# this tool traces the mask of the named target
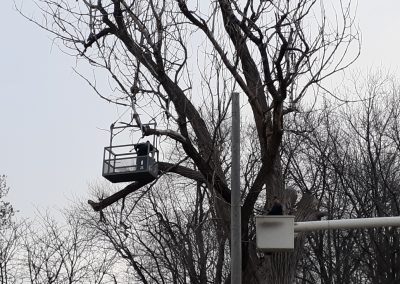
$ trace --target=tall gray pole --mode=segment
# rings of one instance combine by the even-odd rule
[[[240,112],[239,93],[234,92],[232,95],[232,155],[231,178],[231,284],[240,284],[242,276],[241,270],[242,262],[241,237],[241,204],[240,195],[241,197],[240,188]]]

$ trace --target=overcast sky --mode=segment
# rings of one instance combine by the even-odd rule
[[[57,46],[52,45],[51,36],[22,17],[15,10],[11,1],[3,5],[0,23],[2,30],[0,49],[1,53],[0,86],[0,123],[1,127],[0,152],[0,174],[8,175],[7,182],[11,189],[8,198],[23,216],[31,216],[36,207],[51,210],[65,207],[72,199],[80,198],[84,200],[88,199],[88,184],[101,181],[101,164],[103,147],[108,143],[108,135],[100,128],[108,128],[111,122],[117,117],[115,107],[98,98],[83,80],[76,75],[72,69],[75,65],[74,59],[60,52]],[[400,9],[400,1],[393,0],[359,1],[357,15],[357,19],[362,35],[362,55],[352,69],[361,69],[366,73],[368,69],[379,67],[389,69],[399,77],[400,57],[398,46],[400,46],[400,18],[398,13]],[[25,0],[25,11],[35,9]]]

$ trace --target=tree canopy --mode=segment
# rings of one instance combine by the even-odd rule
[[[246,120],[242,126],[242,224],[243,278],[246,283],[264,283],[266,279],[273,283],[292,283],[302,246],[298,245],[295,253],[266,255],[255,252],[253,215],[270,209],[274,195],[284,201],[286,209],[296,215],[297,220],[315,219],[318,212],[311,194],[306,192],[295,208],[297,190],[286,187],[282,163],[282,142],[285,135],[293,135],[287,117],[298,121],[313,108],[306,105],[317,105],[328,91],[321,83],[324,79],[346,68],[357,58],[359,50],[358,32],[355,28],[351,4],[341,1],[336,4],[308,0],[292,1],[243,1],[221,0],[216,1],[118,0],[81,0],[72,2],[65,0],[36,1],[43,14],[43,19],[33,19],[36,23],[53,34],[64,50],[98,68],[106,70],[113,81],[111,96],[96,86],[96,80],[85,79],[103,99],[130,109],[132,121],[139,125],[150,119],[157,121],[157,130],[142,127],[143,135],[161,135],[164,143],[171,151],[160,164],[160,184],[168,174],[182,176],[170,184],[175,189],[179,183],[185,183],[188,194],[194,195],[201,204],[190,206],[198,218],[212,221],[213,237],[217,243],[216,259],[218,264],[213,269],[217,284],[230,277],[222,273],[226,259],[226,248],[229,244],[230,164],[230,131],[228,111],[233,90],[240,92],[245,103]],[[94,210],[100,211],[118,201],[122,201],[121,210],[125,210],[125,197],[147,185],[137,182],[128,185],[107,197],[90,203]],[[188,266],[188,271],[196,276],[196,268]],[[203,215],[195,210],[206,210],[209,214]],[[158,221],[162,224],[166,217],[160,217]],[[302,244],[303,238],[299,237],[298,242]],[[207,283],[199,279],[197,283]]]

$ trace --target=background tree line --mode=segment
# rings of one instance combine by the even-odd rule
[[[87,234],[108,251],[115,252],[126,268],[127,276],[144,283],[227,283],[230,279],[229,265],[230,233],[230,124],[229,113],[232,91],[239,91],[243,97],[242,173],[242,271],[244,283],[292,283],[298,279],[313,281],[312,277],[336,281],[333,270],[350,269],[338,259],[347,235],[331,233],[314,238],[305,234],[297,235],[295,252],[266,254],[256,251],[254,216],[268,212],[275,195],[284,203],[286,213],[294,214],[297,221],[317,220],[326,214],[329,218],[382,213],[388,208],[382,202],[382,190],[394,190],[392,186],[382,187],[382,179],[390,179],[380,171],[394,169],[382,160],[391,136],[379,139],[374,129],[386,130],[387,123],[377,124],[380,103],[361,88],[356,98],[328,91],[323,81],[347,68],[359,56],[360,42],[354,19],[353,6],[350,1],[333,1],[328,5],[321,1],[243,1],[221,0],[216,1],[118,0],[84,0],[72,2],[61,0],[37,0],[37,6],[43,17],[29,19],[52,34],[66,52],[95,68],[109,73],[111,89],[104,90],[96,84],[97,79],[80,74],[100,97],[129,111],[129,123],[138,124],[144,136],[157,135],[161,137],[162,159],[159,164],[159,177],[153,182],[135,182],[125,185],[98,190],[89,207],[82,206],[72,224],[82,225],[89,230]],[[359,258],[363,265],[355,266],[350,278],[360,273],[360,281],[372,279],[367,266],[374,267],[375,263]],[[78,270],[68,257],[62,259],[61,271],[67,276]],[[157,121],[157,129],[149,129],[144,123],[150,120]],[[331,257],[326,268],[326,255],[318,259],[326,251],[338,258]],[[367,82],[377,90],[383,86]],[[365,238],[379,235],[371,231]],[[35,275],[36,263],[29,275]],[[113,273],[109,281],[117,281]],[[370,190],[361,195],[361,189]]]
[[[137,192],[105,208],[100,215],[83,203],[66,210],[64,221],[57,221],[43,213],[37,221],[17,220],[11,205],[3,201],[8,189],[5,183],[5,177],[1,177],[1,196],[0,283],[225,283],[229,277],[229,243],[219,243],[215,234],[222,234],[203,185],[183,178],[178,181],[167,174],[161,181],[145,191]],[[358,96],[357,102],[337,103],[326,100],[320,110],[306,113],[288,122],[288,131],[284,138],[282,156],[283,171],[290,193],[294,208],[299,199],[296,195],[311,196],[316,208],[330,219],[390,216],[399,216],[399,153],[400,142],[399,121],[400,117],[399,86],[395,80],[385,75],[377,74],[369,76],[365,81],[357,81],[356,89],[346,91]],[[298,237],[308,253],[301,256],[295,266],[295,283],[395,283],[399,281],[399,233],[397,227],[359,230],[337,230],[308,233]],[[242,179],[245,184],[254,177],[254,167],[259,156],[256,149],[250,143],[254,130],[249,128],[243,135],[244,148]],[[107,184],[92,186],[93,195],[102,198],[112,192]],[[263,214],[263,204],[259,204],[259,214]],[[251,228],[251,235],[255,234],[254,222]]]

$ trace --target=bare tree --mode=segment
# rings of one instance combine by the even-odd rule
[[[104,250],[92,232],[86,230],[79,219],[77,212],[66,214],[65,225],[46,214],[40,216],[40,219],[33,222],[28,226],[28,230],[24,233],[20,244],[23,248],[19,256],[21,260],[19,266],[22,271],[24,271],[23,280],[33,283],[115,283],[115,272],[114,268],[115,260],[115,252]]]
[[[326,108],[319,113],[315,112],[307,117],[305,125],[308,130],[307,136],[303,133],[291,141],[285,141],[286,149],[297,148],[284,154],[288,165],[286,181],[305,191],[311,192],[318,198],[321,210],[327,211],[327,217],[333,219],[390,216],[398,216],[399,189],[398,158],[399,92],[398,83],[387,74],[369,75],[365,81],[354,81],[354,90],[347,88],[347,93],[352,91],[359,101],[354,103],[340,106],[328,103]],[[394,228],[380,229],[333,231],[310,234],[307,239],[307,247],[311,252],[301,262],[298,278],[300,283],[395,283],[399,278],[398,263],[399,259],[397,249],[399,238],[398,230]]]
[[[169,178],[164,178],[164,182],[155,186],[148,194],[134,193],[132,198],[126,198],[104,209],[100,221],[98,215],[87,208],[82,210],[82,219],[86,220],[85,225],[95,233],[107,249],[118,252],[120,258],[132,272],[131,281],[135,280],[144,283],[223,283],[229,272],[225,258],[229,258],[229,247],[227,241],[219,243],[219,238],[214,235],[223,233],[218,227],[220,222],[216,218],[209,205],[207,196],[208,192],[203,184],[191,185],[186,182],[178,183]],[[102,191],[106,190],[103,184],[98,190]]]
[[[348,140],[344,137],[342,127],[343,123],[338,113],[334,111],[338,106],[327,106],[319,112],[310,113],[305,117],[303,126],[294,127],[293,131],[297,131],[298,135],[291,137],[292,139],[284,142],[285,146],[284,160],[286,165],[286,181],[293,187],[300,188],[302,192],[311,194],[317,198],[320,211],[319,217],[325,216],[330,219],[339,219],[357,217],[352,214],[353,205],[348,197],[347,188],[340,182],[344,175],[342,170],[346,167],[343,163],[346,159],[346,151],[349,146]],[[356,240],[360,233],[354,230],[348,231],[336,230],[332,231],[324,231],[308,234],[305,246],[309,252],[300,262],[297,278],[298,283],[363,283],[362,281],[358,281],[362,266],[360,262],[361,250]]]
[[[358,55],[358,35],[354,28],[350,4],[342,2],[332,9],[325,4],[310,0],[292,1],[233,1],[225,0],[201,2],[179,0],[169,1],[84,0],[73,2],[63,0],[41,1],[37,2],[44,16],[43,20],[33,19],[38,25],[51,32],[68,51],[79,58],[85,58],[92,66],[106,69],[114,81],[114,93],[110,96],[103,94],[95,81],[86,79],[100,95],[107,100],[132,109],[132,119],[141,126],[145,110],[158,124],[159,128],[155,130],[143,128],[143,135],[157,134],[164,136],[167,142],[176,146],[178,155],[173,163],[160,162],[161,173],[172,172],[202,184],[207,190],[208,204],[213,216],[219,223],[213,236],[220,245],[228,243],[230,222],[229,213],[230,196],[229,173],[230,164],[228,135],[226,125],[231,91],[240,89],[247,99],[249,124],[255,129],[251,144],[258,152],[250,167],[254,174],[247,182],[242,199],[243,281],[247,283],[292,283],[299,251],[289,254],[260,255],[256,252],[254,241],[253,215],[261,202],[261,208],[268,208],[273,195],[286,197],[281,162],[280,149],[285,129],[284,115],[302,108],[301,103],[308,95],[311,100],[318,98],[313,88],[321,87],[321,81],[351,64]],[[97,202],[90,201],[93,208],[99,211],[143,187],[143,183],[136,182]],[[311,200],[308,195],[294,212],[299,220],[315,218],[314,210],[308,210]],[[350,52],[353,42],[357,46],[354,55]],[[144,272],[139,268],[135,271],[139,275]],[[188,161],[181,166],[180,161]]]
[[[4,175],[0,175],[0,228],[4,226],[6,226],[12,223],[12,217],[13,217],[15,213],[12,205],[8,202],[4,200],[4,197],[8,194],[9,190],[9,189],[6,182],[6,176]]]
[[[365,100],[359,107],[359,111],[349,115],[349,126],[353,139],[354,149],[351,153],[354,159],[348,161],[351,169],[350,175],[346,180],[349,184],[354,210],[358,215],[375,217],[396,216],[400,215],[399,204],[400,196],[399,185],[400,185],[398,148],[399,144],[398,126],[400,121],[399,88],[398,83],[387,75],[379,74],[368,78],[364,88],[359,88],[359,92],[364,94]],[[382,229],[372,229],[362,232],[360,240],[361,250],[364,257],[360,258],[360,262],[366,267],[367,279],[372,283],[394,283],[399,281],[400,273],[398,266],[400,260],[397,247],[400,240],[400,236],[396,228],[386,228]],[[358,161],[357,165],[353,161]]]
[[[19,243],[22,230],[22,224],[17,223],[14,219],[14,215],[15,213],[12,205],[8,202],[4,200],[9,191],[9,189],[6,183],[6,178],[3,174],[0,178],[0,283],[3,284],[19,283],[19,274],[17,260],[17,256],[19,252]]]

